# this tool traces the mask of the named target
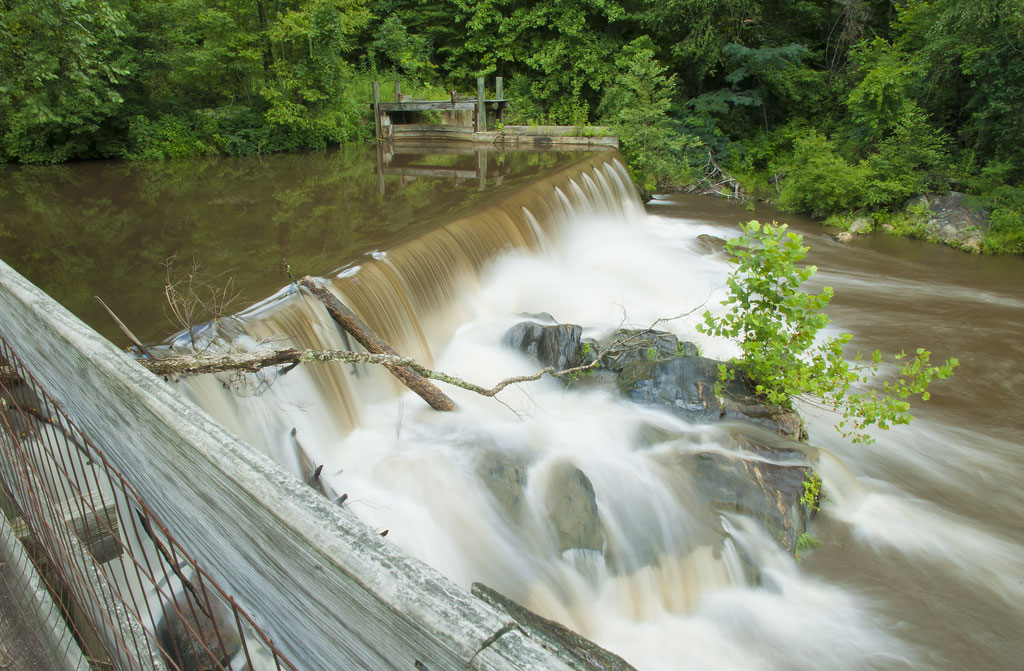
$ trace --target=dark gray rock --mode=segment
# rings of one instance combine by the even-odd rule
[[[579,549],[602,551],[604,544],[604,534],[602,529],[593,486],[588,477],[578,468],[568,461],[563,461],[553,467],[544,498],[550,521],[554,526],[560,551]]]
[[[157,625],[157,635],[166,660],[174,663],[169,665],[182,671],[211,671],[226,668],[232,658],[241,648],[242,642],[231,610],[213,595],[199,606],[191,596],[176,593],[174,604],[166,603],[162,605],[163,617]],[[205,609],[206,603],[212,606],[208,615]]]
[[[503,335],[502,344],[531,356],[544,366],[550,366],[558,370],[562,370],[580,365],[582,361],[581,344],[582,327],[570,324],[560,324],[546,325],[531,321],[526,321],[515,325]]]
[[[704,452],[696,454],[692,472],[695,485],[702,498],[717,511],[738,513],[761,521],[767,534],[791,553],[796,551],[798,537],[806,531],[808,521],[813,514],[802,500],[804,493],[804,482],[814,474],[804,454],[798,449],[773,447],[760,440],[740,434],[736,436],[736,448],[731,453],[715,452]]]
[[[664,360],[681,356],[691,356],[697,353],[696,346],[688,342],[681,343],[675,335],[667,332],[647,329],[638,330],[620,329],[604,340],[599,349],[604,355],[602,367],[618,372],[628,365],[640,362]]]
[[[689,356],[657,361],[642,361],[629,364],[621,370],[617,382],[619,390],[637,403],[663,406],[689,421],[708,421],[729,420],[748,421],[797,440],[802,437],[801,420],[795,412],[766,404],[756,395],[742,376],[725,385],[722,398],[715,395],[715,388],[720,362],[698,356]]]

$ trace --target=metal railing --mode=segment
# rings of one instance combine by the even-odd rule
[[[252,620],[178,542],[131,485],[37,382],[0,334],[0,513],[5,514],[91,666],[96,669],[140,669],[194,671],[209,669],[289,670],[296,668]]]

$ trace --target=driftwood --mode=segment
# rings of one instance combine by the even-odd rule
[[[410,369],[422,378],[444,382],[487,397],[493,397],[510,385],[537,380],[546,375],[560,377],[589,370],[598,366],[600,359],[588,364],[562,370],[546,367],[530,375],[512,377],[503,379],[493,387],[487,388],[448,374],[427,368],[414,359],[393,354],[380,354],[338,350],[305,350],[285,349],[250,352],[236,352],[220,355],[193,355],[173,356],[154,359],[139,359],[138,362],[153,373],[159,375],[184,375],[236,371],[255,372],[268,367],[335,361],[339,362],[376,364],[403,369]]]
[[[721,197],[745,201],[746,195],[742,185],[722,168],[710,150],[708,150],[708,159],[702,169],[704,176],[686,189],[687,192],[708,195],[716,195]]]
[[[147,357],[152,357],[151,353],[117,316],[98,295],[94,297],[112,319],[125,336]]]
[[[365,323],[329,291],[310,276],[304,276],[300,283],[324,304],[332,318],[372,354],[398,356],[397,352],[384,341],[377,337]],[[386,368],[407,387],[421,397],[434,409],[440,411],[450,411],[455,409],[455,403],[436,386],[426,380],[422,374],[408,368],[406,364],[397,364],[381,361]]]

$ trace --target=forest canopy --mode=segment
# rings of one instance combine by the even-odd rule
[[[896,210],[914,194],[962,190],[991,211],[986,251],[1024,253],[1024,76],[1024,5],[1018,0],[368,0],[0,0],[0,159],[13,162],[40,163],[104,157],[147,159],[216,154],[239,155],[305,149],[371,139],[367,107],[372,79],[402,79],[404,90],[420,97],[441,97],[447,90],[472,91],[476,76],[503,75],[513,105],[506,123],[609,124],[619,133],[633,175],[645,189],[697,180],[711,155],[752,194],[777,201],[781,207],[841,219],[859,211],[890,213],[895,226],[910,226]]]

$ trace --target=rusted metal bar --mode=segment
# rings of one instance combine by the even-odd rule
[[[29,543],[35,565],[86,655],[97,668],[156,671],[227,667],[239,655],[252,670],[254,647],[264,650],[279,669],[294,670],[294,666],[253,621],[192,557],[185,551],[136,492],[24,368],[5,339],[0,335],[0,476],[0,490],[7,515],[16,518],[13,527]]]

